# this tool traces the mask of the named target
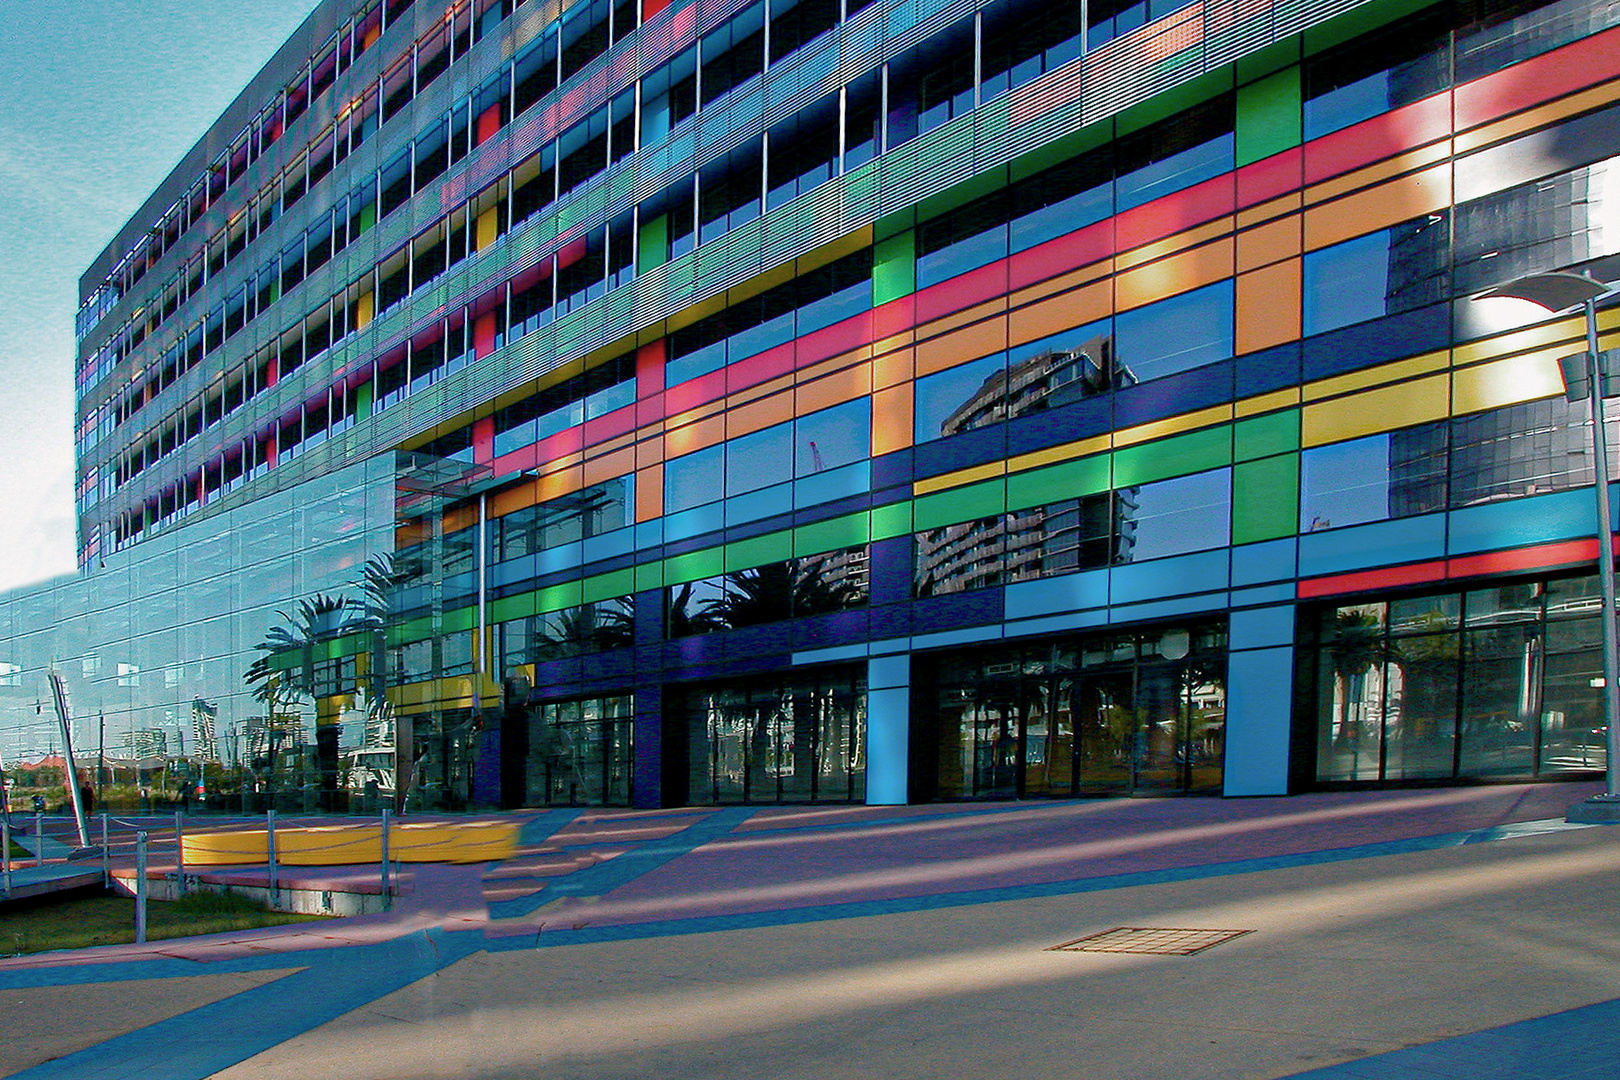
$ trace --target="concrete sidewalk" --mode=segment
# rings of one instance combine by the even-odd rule
[[[0,1073],[28,1077],[279,1077],[335,1068],[352,1077],[906,1077],[1036,1075],[1087,1077],[1572,1077],[1613,1061],[1620,962],[1620,829],[1563,827],[1562,809],[1594,790],[1587,784],[1310,795],[1286,800],[1166,800],[891,808],[835,807],[531,813],[516,857],[483,867],[421,866],[393,913],[233,936],[0,961],[8,1038],[0,1043]],[[1194,955],[1052,950],[1053,946],[1117,927],[1249,931]]]

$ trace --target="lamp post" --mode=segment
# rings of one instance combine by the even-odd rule
[[[1606,791],[1570,808],[1566,817],[1569,822],[1600,823],[1620,822],[1620,790],[1617,786],[1617,771],[1620,767],[1620,644],[1617,640],[1615,576],[1603,397],[1609,388],[1609,375],[1603,353],[1599,350],[1596,303],[1620,290],[1586,276],[1567,272],[1550,272],[1524,276],[1481,294],[1475,299],[1510,298],[1525,300],[1555,314],[1581,307],[1585,318],[1586,351],[1558,360],[1568,401],[1589,400],[1596,509],[1597,557],[1601,598],[1603,688],[1603,711],[1606,733]]]

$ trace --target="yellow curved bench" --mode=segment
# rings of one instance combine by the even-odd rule
[[[391,824],[389,835],[389,855],[393,861],[467,863],[501,860],[510,856],[515,849],[520,825],[513,823],[429,823]],[[329,866],[374,863],[381,861],[381,824],[359,824],[276,828],[277,863],[292,866]],[[187,834],[181,840],[186,867],[264,864],[268,862],[267,830],[262,828],[237,831]]]

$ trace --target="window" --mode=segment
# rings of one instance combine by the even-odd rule
[[[1427,424],[1307,450],[1301,455],[1300,529],[1302,533],[1441,510],[1446,505],[1446,425]]]
[[[1303,326],[1306,336],[1421,307],[1444,298],[1449,294],[1449,235],[1446,215],[1434,214],[1306,254],[1303,259]]]
[[[1135,382],[1145,382],[1230,357],[1234,349],[1233,282],[1229,279],[1117,315],[1115,319],[1115,345],[1117,361],[1123,376]]]

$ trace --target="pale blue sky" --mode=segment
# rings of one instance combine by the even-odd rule
[[[316,5],[314,0],[0,0],[0,424],[0,591],[71,570],[75,564],[72,491],[73,329],[78,277],[159,182]]]

